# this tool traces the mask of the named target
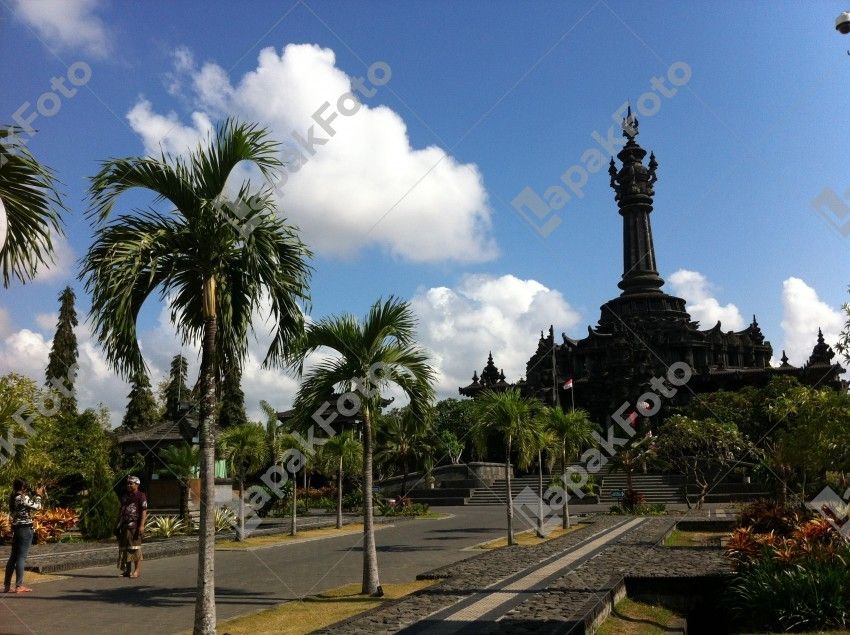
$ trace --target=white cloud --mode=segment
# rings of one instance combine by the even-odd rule
[[[705,276],[698,272],[681,269],[672,274],[669,279],[674,294],[685,299],[688,311],[694,320],[698,320],[702,329],[712,328],[719,320],[724,331],[744,329],[745,322],[737,306],[731,303],[723,305],[712,295],[714,289]]]
[[[147,151],[158,151],[160,146],[179,153],[207,133],[210,121],[227,113],[268,126],[277,140],[285,143],[284,154],[295,151],[294,132],[309,140],[308,130],[312,126],[314,138],[327,142],[314,145],[313,152],[297,147],[308,160],[296,170],[292,160],[279,203],[288,219],[300,227],[306,242],[320,254],[348,257],[370,247],[379,247],[398,257],[415,262],[457,261],[470,262],[490,260],[498,254],[491,232],[491,212],[480,172],[475,164],[461,164],[438,147],[412,148],[404,120],[389,107],[363,105],[351,116],[338,114],[331,124],[333,136],[311,119],[325,102],[332,104],[322,115],[325,121],[336,112],[339,97],[350,91],[353,79],[336,66],[334,51],[314,45],[288,45],[280,55],[272,47],[261,50],[257,68],[241,77],[234,86],[221,66],[209,62],[198,68],[187,49],[181,47],[175,55],[175,71],[168,76],[169,90],[177,95],[184,85],[190,86],[196,108],[190,126],[181,124],[176,114],[159,115],[143,98],[127,113],[131,127],[141,136]],[[365,90],[387,91],[366,81]]]
[[[822,329],[826,343],[834,347],[844,323],[845,317],[842,312],[831,307],[819,299],[816,291],[799,278],[791,277],[784,281],[782,293],[783,319],[781,323],[784,335],[784,348],[791,364],[802,365],[807,361],[816,342],[818,328]]]
[[[141,137],[147,154],[158,156],[161,151],[178,154],[195,147],[213,130],[213,124],[205,113],[194,112],[191,117],[193,125],[188,127],[180,123],[178,115],[172,111],[165,115],[153,113],[151,103],[145,99],[140,99],[128,113],[127,118],[131,126]]]
[[[420,290],[410,302],[420,321],[419,340],[432,354],[432,360],[438,371],[438,391],[441,397],[458,397],[457,387],[469,384],[474,370],[480,373],[489,352],[493,352],[495,364],[504,370],[508,381],[513,382],[524,376],[526,363],[536,349],[541,328],[554,324],[557,333],[579,324],[580,318],[558,291],[549,289],[535,280],[523,280],[510,275],[496,276],[481,274],[471,274],[463,277],[455,288],[437,287]]]
[[[65,280],[70,281],[75,275],[76,256],[69,242],[66,237],[59,235],[52,235],[53,251],[53,262],[48,262],[48,264],[39,264],[34,281],[37,282],[52,282]]]
[[[112,48],[111,38],[103,21],[95,13],[100,4],[100,0],[14,0],[16,16],[34,29],[42,40],[47,48],[76,49],[94,57],[103,58],[109,54]]]

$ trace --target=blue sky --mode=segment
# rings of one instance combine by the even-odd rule
[[[26,101],[28,114],[52,81],[78,60],[91,67],[91,79],[51,117],[38,116],[29,146],[60,178],[70,211],[60,265],[32,284],[4,290],[0,299],[0,369],[36,373],[51,335],[58,291],[67,283],[77,288],[81,313],[89,301],[74,278],[75,262],[91,243],[92,229],[84,217],[86,180],[106,157],[141,154],[159,145],[172,150],[227,114],[258,118],[279,136],[310,126],[309,114],[347,78],[365,76],[371,63],[386,62],[393,74],[340,129],[283,191],[282,206],[316,250],[312,313],[363,312],[377,297],[391,294],[413,299],[423,323],[423,342],[434,350],[443,375],[443,394],[482,364],[490,348],[515,380],[536,345],[536,331],[554,321],[557,330],[579,337],[598,317],[598,306],[615,295],[622,268],[620,221],[604,167],[557,213],[561,225],[543,238],[510,204],[527,186],[541,195],[595,143],[592,132],[605,136],[621,103],[638,100],[674,64],[690,69],[690,78],[672,94],[658,98],[658,112],[641,118],[639,143],[655,152],[660,165],[653,223],[658,263],[669,291],[681,294],[706,329],[719,317],[732,326],[755,313],[777,352],[787,346],[801,363],[819,323],[831,337],[838,331],[847,284],[848,240],[813,209],[812,201],[827,188],[841,195],[850,185],[846,120],[850,38],[841,38],[831,26],[843,3],[770,3],[494,2],[427,3],[255,2],[130,3],[88,0],[2,3],[0,42],[3,59],[0,111],[6,124]],[[82,332],[90,379],[89,397],[120,411],[125,386],[106,369],[95,344]],[[156,375],[177,346],[159,320],[162,307],[152,304],[142,315],[143,342]],[[258,376],[250,399],[289,400],[294,384],[284,377]],[[274,81],[259,88],[243,78],[261,79],[275,70]],[[126,210],[150,200],[135,194],[124,199]]]

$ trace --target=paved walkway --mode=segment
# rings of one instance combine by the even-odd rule
[[[425,633],[439,635],[478,630],[476,622],[493,622],[524,601],[528,594],[545,590],[549,583],[571,571],[597,554],[606,546],[616,541],[627,532],[646,521],[643,517],[624,521],[609,527],[601,528],[562,554],[558,554],[524,569],[516,574],[498,582],[484,591],[474,593],[465,599],[401,631],[408,635]]]
[[[678,517],[633,517],[599,516],[590,524],[562,537],[538,545],[500,549],[454,565],[438,569],[424,576],[442,580],[438,584],[415,594],[325,629],[321,633],[344,635],[404,633],[408,635],[439,635],[461,633],[492,634],[585,633],[585,623],[598,616],[625,578],[689,579],[728,575],[729,567],[719,549],[676,549],[660,546],[660,542],[676,523]]]
[[[34,585],[33,594],[0,596],[0,635],[109,634],[144,632],[149,635],[172,634],[191,627],[194,607],[197,555],[186,555],[146,561],[141,579],[133,580],[118,577],[113,565],[64,572],[63,579]],[[360,581],[362,573],[361,536],[357,534],[245,552],[219,551],[216,556],[217,605],[220,620],[261,610],[329,588]],[[382,582],[405,582],[436,566],[447,566],[476,554],[464,548],[504,535],[504,509],[497,507],[442,509],[456,515],[452,518],[404,521],[376,533]]]

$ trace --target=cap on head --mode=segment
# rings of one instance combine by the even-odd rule
[[[127,479],[128,484],[133,484],[140,485],[140,480],[138,477],[134,476],[129,476]]]

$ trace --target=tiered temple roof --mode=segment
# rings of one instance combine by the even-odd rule
[[[542,332],[535,352],[526,364],[526,379],[510,385],[503,378],[495,384],[500,390],[515,385],[549,403],[555,403],[554,385],[561,391],[560,403],[571,403],[561,387],[565,379],[572,378],[576,406],[588,409],[597,421],[605,421],[625,401],[635,404],[654,376],[664,377],[671,364],[684,361],[692,369],[692,376],[685,389],[680,389],[667,405],[686,402],[695,393],[740,388],[746,385],[763,385],[774,375],[792,375],[807,384],[839,388],[847,385],[838,378],[845,369],[832,361],[835,355],[818,330],[817,342],[807,363],[801,367],[791,366],[783,350],[781,366],[771,367],[772,349],[755,319],[742,331],[723,330],[721,322],[702,330],[686,311],[685,300],[662,292],[664,282],[657,269],[650,217],[652,210],[658,163],[653,153],[644,166],[645,150],[637,143],[638,121],[630,111],[623,122],[625,145],[619,153],[620,167],[611,159],[609,170],[610,182],[623,224],[623,273],[619,284],[621,294],[603,304],[597,326],[588,328],[587,337],[575,340],[563,335],[560,343],[556,342],[552,326],[546,336]],[[459,389],[462,395],[473,397],[485,387],[492,387],[495,368],[491,355],[480,379],[474,374],[472,384]]]

